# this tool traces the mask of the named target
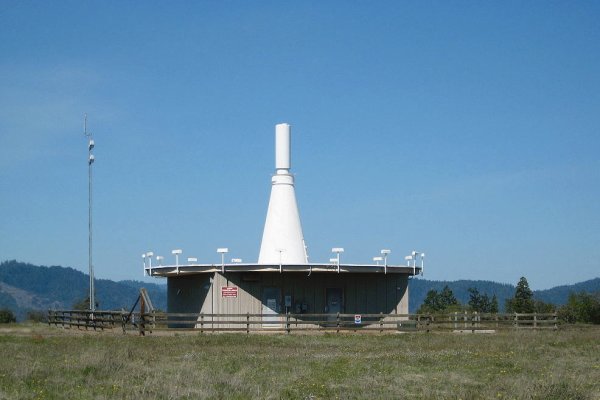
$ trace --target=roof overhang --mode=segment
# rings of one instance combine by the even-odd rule
[[[157,266],[151,268],[147,266],[143,269],[148,276],[163,277],[168,277],[186,275],[191,275],[213,273],[243,272],[264,273],[327,273],[371,273],[394,274],[417,275],[421,273],[421,269],[419,266],[411,267],[404,265],[349,264],[322,264],[318,263],[300,264],[284,264],[280,265],[264,264],[232,263],[234,264],[196,264]]]

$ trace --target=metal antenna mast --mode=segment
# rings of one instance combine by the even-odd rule
[[[92,254],[92,180],[92,165],[95,159],[92,150],[95,145],[94,141],[92,137],[92,133],[87,131],[87,112],[84,116],[84,134],[88,139],[88,231],[89,237],[88,246],[89,252],[88,257],[90,286],[89,289],[89,308],[93,313],[95,310],[95,300],[94,277]]]

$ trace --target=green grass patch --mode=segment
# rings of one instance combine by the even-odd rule
[[[261,335],[227,334],[136,337],[107,333],[78,333],[36,325],[27,325],[26,329],[0,333],[0,399],[105,399],[112,398],[135,399],[143,398],[160,399],[198,398],[237,399],[257,398],[266,399],[438,398],[457,399],[485,398],[504,399],[600,399],[600,329],[548,331],[513,331],[487,335],[431,333],[376,335],[353,334],[343,335]]]

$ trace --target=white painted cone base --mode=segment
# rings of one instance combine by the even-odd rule
[[[272,179],[272,188],[258,262],[260,264],[307,264],[308,262],[297,203],[296,201],[293,176],[289,172],[290,164],[290,126],[286,124],[277,124],[276,129],[276,174]]]

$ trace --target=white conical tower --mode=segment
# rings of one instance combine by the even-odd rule
[[[275,155],[276,172],[272,179],[272,188],[259,256],[258,263],[275,265],[282,264],[308,264],[308,259],[295,195],[294,178],[290,173],[291,161],[291,136],[290,125],[286,123],[276,125],[276,136]]]

